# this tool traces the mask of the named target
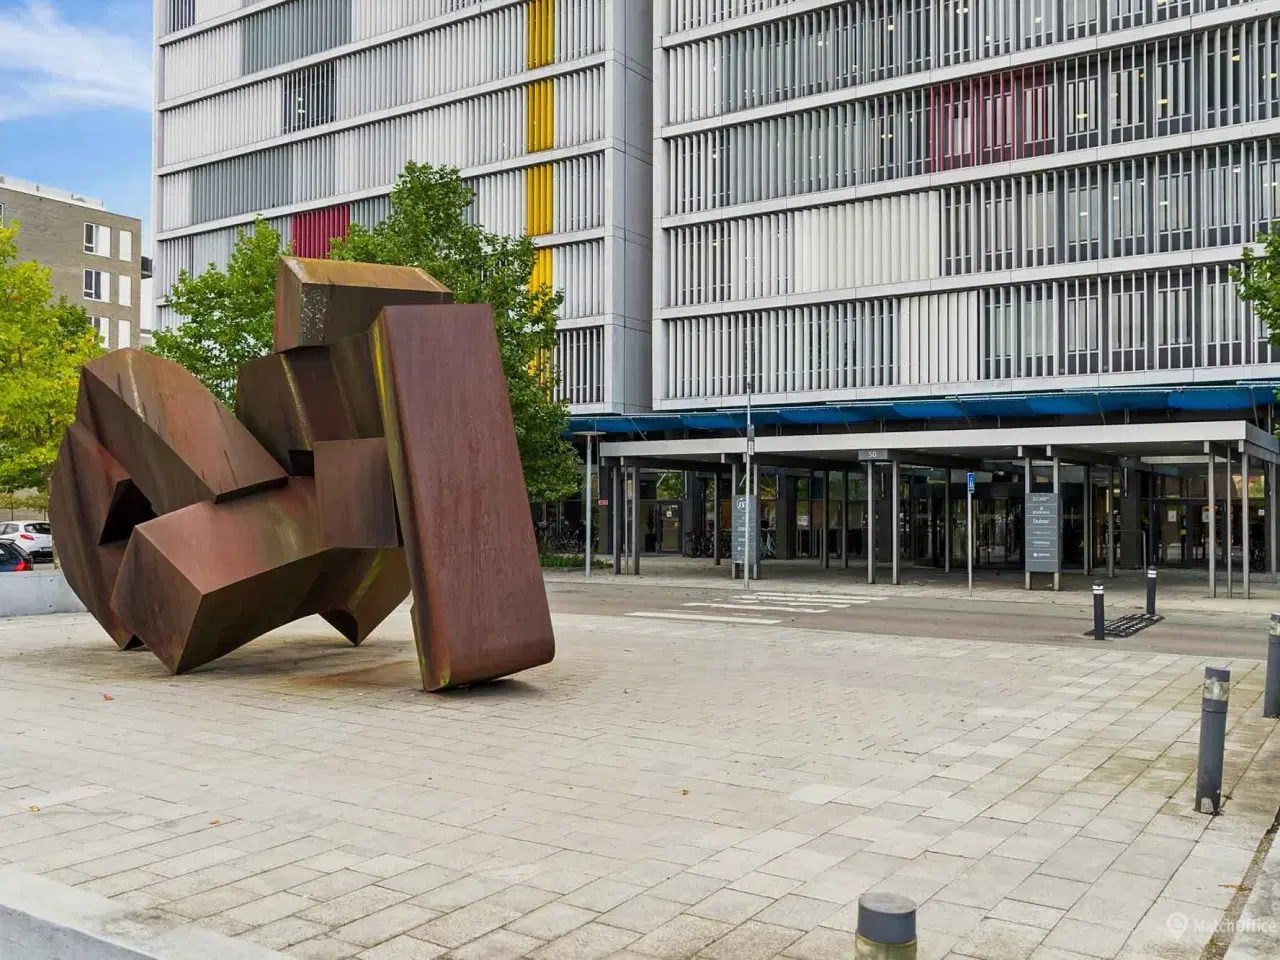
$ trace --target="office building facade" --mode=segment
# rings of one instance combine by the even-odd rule
[[[150,334],[140,325],[143,266],[141,251],[141,222],[136,218],[110,212],[102,201],[12,177],[0,176],[0,223],[18,222],[19,258],[36,261],[50,270],[54,298],[65,297],[70,304],[81,306],[87,311],[105,346],[112,348],[143,345]]]
[[[654,406],[661,411],[742,405],[748,382],[764,405],[1233,381],[1276,376],[1279,358],[1257,321],[1236,297],[1228,266],[1280,216],[1280,5],[1262,0],[796,0],[665,0],[655,12],[655,233]]]
[[[407,160],[457,166],[477,193],[471,215],[494,233],[532,236],[540,251],[534,279],[565,291],[556,356],[559,380],[555,391],[579,414],[625,413],[648,408],[650,384],[650,151],[652,147],[649,5],[623,0],[157,0],[156,291],[160,327],[177,321],[162,302],[179,272],[224,264],[238,233],[261,212],[301,256],[323,256],[352,221],[371,226],[386,216],[390,189]]]

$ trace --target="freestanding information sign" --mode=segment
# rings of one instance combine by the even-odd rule
[[[756,564],[759,560],[759,537],[757,532],[759,513],[757,496],[735,495],[733,499],[731,560],[736,564]]]
[[[1024,528],[1025,569],[1029,572],[1052,573],[1060,572],[1059,527],[1059,506],[1058,495],[1053,493],[1029,493],[1027,497]]]

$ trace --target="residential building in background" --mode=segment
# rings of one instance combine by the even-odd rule
[[[50,269],[54,295],[86,309],[106,346],[112,348],[142,345],[140,302],[142,269],[140,219],[108,211],[102,201],[10,177],[0,176],[0,222],[20,222],[18,241],[20,258],[37,261]]]
[[[225,264],[237,234],[261,212],[303,256],[326,256],[332,237],[343,235],[352,221],[372,227],[387,214],[389,189],[408,160],[457,166],[477,191],[472,216],[492,232],[533,236],[540,253],[535,277],[565,291],[556,356],[560,395],[580,414],[625,413],[648,409],[650,388],[650,199],[652,6],[650,0],[298,0],[253,3],[236,0],[158,0],[155,143],[157,239],[155,254],[157,322],[164,329],[177,320],[162,302],[180,272]]]

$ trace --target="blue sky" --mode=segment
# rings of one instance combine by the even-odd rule
[[[0,173],[103,199],[112,210],[142,218],[150,253],[152,57],[152,0],[0,0]]]

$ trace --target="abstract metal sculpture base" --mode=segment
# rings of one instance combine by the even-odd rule
[[[89,362],[82,372],[76,419],[64,437],[51,485],[50,518],[68,583],[121,649],[143,644],[175,674],[199,667],[288,622],[317,613],[358,645],[412,592],[412,618],[424,689],[433,690],[491,679],[550,662],[554,641],[490,308],[453,304],[450,292],[413,268],[281,258],[277,286],[275,352],[241,367],[235,417],[181,366],[138,350],[117,350]]]

